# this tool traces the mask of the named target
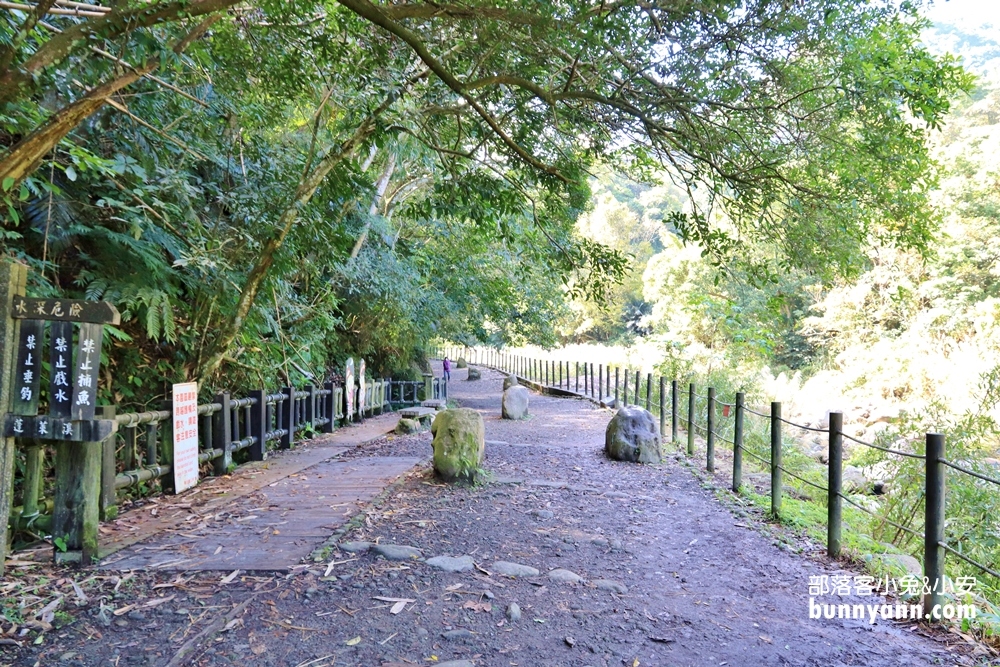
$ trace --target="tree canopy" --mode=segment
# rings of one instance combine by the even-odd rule
[[[970,83],[954,61],[932,57],[918,42],[921,20],[910,4],[840,0],[762,0],[374,3],[364,0],[238,3],[230,0],[117,1],[104,6],[41,0],[0,14],[0,178],[5,202],[4,251],[34,266],[32,290],[40,294],[73,292],[116,300],[128,311],[119,339],[137,341],[113,353],[126,376],[102,389],[129,398],[142,383],[194,376],[210,385],[221,367],[249,383],[323,366],[350,352],[370,355],[385,372],[405,366],[434,335],[494,342],[549,341],[564,291],[596,300],[624,276],[627,255],[578,233],[574,222],[589,204],[588,177],[597,162],[642,180],[664,173],[687,193],[687,206],[665,216],[669,232],[699,245],[719,264],[739,265],[753,279],[790,265],[827,277],[855,271],[871,238],[909,248],[926,249],[936,222],[926,200],[936,175],[925,145],[928,131],[941,125],[953,95]],[[745,253],[746,243],[767,241],[768,253]]]

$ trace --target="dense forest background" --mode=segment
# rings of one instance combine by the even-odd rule
[[[884,418],[869,435],[873,436],[903,412],[933,420],[975,411],[1000,421],[996,406],[1000,329],[1000,44],[990,28],[971,20],[966,25],[936,24],[922,35],[933,50],[956,52],[979,78],[974,92],[960,95],[941,132],[932,134],[933,155],[943,172],[932,203],[941,216],[931,252],[919,253],[872,242],[861,251],[853,275],[830,281],[790,267],[764,282],[754,282],[743,272],[711,262],[698,245],[682,244],[668,214],[685,209],[685,193],[670,185],[641,185],[606,171],[598,174],[593,183],[593,206],[577,223],[580,233],[630,254],[634,259],[624,281],[614,289],[610,307],[600,308],[578,299],[570,302],[559,323],[562,342],[633,349],[634,353],[615,356],[647,368],[658,367],[679,378],[728,368],[735,384],[749,383],[796,406],[797,413],[817,421],[829,408],[866,414],[872,423]],[[768,243],[757,243],[751,251],[766,255],[773,252]],[[987,432],[986,448],[995,453],[996,437]]]

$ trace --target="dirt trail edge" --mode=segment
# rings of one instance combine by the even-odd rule
[[[799,556],[779,547],[751,518],[735,517],[678,458],[656,467],[607,461],[602,452],[604,429],[612,413],[583,400],[531,395],[530,419],[514,422],[499,419],[501,374],[484,369],[482,381],[467,382],[465,371],[452,372],[451,399],[482,412],[487,432],[487,481],[473,488],[448,487],[437,482],[426,464],[398,481],[379,505],[366,507],[342,542],[285,573],[177,573],[133,571],[125,584],[110,579],[101,605],[39,646],[18,649],[13,664],[204,666],[324,667],[353,665],[363,667],[545,667],[755,665],[948,665],[977,663],[917,626],[882,621],[810,620],[808,609],[810,575],[853,575],[825,558]],[[390,457],[426,458],[430,452],[430,433],[387,436],[343,452],[338,462]],[[876,599],[844,597],[845,604],[872,604]]]

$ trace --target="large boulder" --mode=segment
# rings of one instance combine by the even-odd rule
[[[511,374],[504,378],[503,385],[503,391],[507,391],[510,387],[520,385],[516,375]]]
[[[456,369],[457,368],[466,368],[468,364],[467,363],[466,359],[464,357],[458,359],[455,364]]]
[[[477,411],[467,408],[443,410],[435,416],[431,429],[433,436],[433,459],[435,471],[446,482],[475,482],[484,457],[485,447],[485,428],[483,419]]]
[[[468,371],[467,380],[472,381],[481,380],[481,372],[477,369],[469,367]]]
[[[525,418],[528,414],[528,409],[530,392],[527,388],[519,385],[514,385],[504,391],[502,399],[502,418],[515,420]]]
[[[627,406],[619,409],[608,425],[606,432],[605,452],[608,457],[615,460],[645,463],[660,463],[662,459],[661,439],[657,421],[650,412],[635,406]]]

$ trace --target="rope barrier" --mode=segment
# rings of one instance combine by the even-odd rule
[[[810,431],[820,433],[828,433],[828,429],[823,429],[802,425],[779,417],[779,421],[802,430]]]
[[[938,546],[942,547],[947,551],[957,556],[962,560],[987,573],[1000,580],[1000,573],[966,556],[943,542],[938,542]]]
[[[786,473],[792,477],[800,481],[821,491],[828,492],[828,488],[817,484],[810,481],[792,472],[786,468],[779,466],[778,468]]]
[[[840,433],[843,437],[853,442],[875,449],[889,453],[905,457],[924,460],[925,456],[902,451],[896,450],[866,442],[850,436],[845,433],[841,432]]]
[[[770,460],[764,458],[757,455],[744,447],[740,446],[740,450],[751,457],[759,461],[769,467],[771,464]]]
[[[1000,485],[1000,480],[977,472],[954,463],[945,459],[939,459],[940,462],[947,466],[972,476],[997,485]]]
[[[744,406],[744,411],[764,418],[768,418],[768,420],[771,416],[770,414],[766,414],[758,412]]]
[[[849,504],[875,518],[885,522],[900,530],[902,530],[920,539],[923,539],[923,535],[909,528],[895,522],[883,516],[876,514],[870,510],[855,502],[843,494],[838,494],[840,498],[841,498]]]

